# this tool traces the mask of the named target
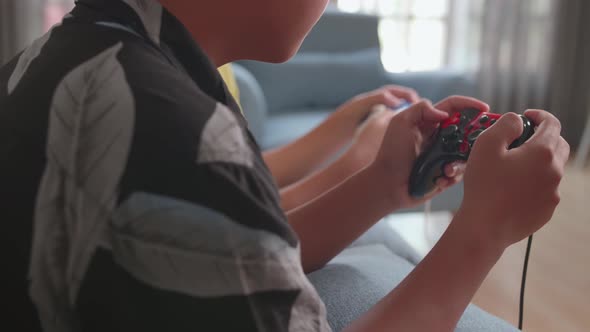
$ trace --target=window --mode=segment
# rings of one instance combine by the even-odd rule
[[[450,14],[451,0],[338,0],[337,4],[340,9],[347,12],[357,12],[375,14],[381,17],[379,32],[382,45],[382,59],[386,70],[394,72],[417,71],[437,70],[447,66],[450,62],[448,52],[450,24]]]

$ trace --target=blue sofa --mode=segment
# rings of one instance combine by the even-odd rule
[[[381,52],[378,34],[379,20],[376,16],[345,13],[333,9],[329,9],[311,32],[294,58],[284,64],[271,64],[252,61],[242,61],[234,65],[234,69],[241,94],[241,103],[253,133],[263,150],[286,144],[303,135],[321,122],[327,115],[344,102],[357,94],[375,89],[387,84],[398,84],[414,88],[424,97],[436,102],[452,94],[475,95],[475,85],[473,80],[461,73],[452,71],[443,71],[412,73],[390,73],[385,70],[381,61]],[[454,210],[459,206],[462,195],[462,186],[457,186],[434,200],[432,204],[433,210]],[[423,209],[419,207],[413,210]]]

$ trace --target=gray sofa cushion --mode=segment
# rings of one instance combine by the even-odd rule
[[[364,313],[388,293],[410,273],[414,266],[406,260],[392,253],[386,246],[378,244],[348,248],[322,269],[307,275],[326,305],[329,322],[334,331],[340,331]],[[514,332],[518,330],[506,322],[472,305],[465,312],[458,325],[456,331],[461,332],[473,331],[496,332]]]
[[[400,85],[414,88],[419,92],[422,97],[437,102],[451,95],[461,95],[476,96],[478,92],[476,86],[475,79],[471,76],[462,71],[444,70],[437,70],[439,71],[417,72],[395,73],[388,73],[388,81]]]
[[[356,95],[379,87],[387,81],[381,62],[379,49],[375,48],[360,51],[343,53],[300,53],[287,63],[276,65],[248,61],[240,63],[252,72],[259,82],[267,98],[269,113],[283,113],[297,109],[325,107],[336,107],[348,99]]]
[[[260,140],[260,143],[263,150],[284,145],[306,134],[322,122],[333,110],[329,109],[310,109],[306,110],[293,110],[283,114],[274,115],[268,116],[267,120],[264,127],[263,134]]]

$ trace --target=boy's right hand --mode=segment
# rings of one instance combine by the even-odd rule
[[[513,113],[506,114],[502,118],[479,137],[471,153],[465,175],[465,197],[459,213],[464,214],[474,230],[485,239],[489,239],[505,248],[527,237],[537,231],[550,220],[560,200],[558,188],[564,173],[564,168],[569,156],[570,148],[568,144],[560,135],[561,127],[559,120],[549,113],[541,110],[529,110],[525,114],[537,127],[534,135],[520,147],[508,150],[509,145],[522,134],[523,124],[519,116]]]

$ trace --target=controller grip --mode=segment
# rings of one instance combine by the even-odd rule
[[[440,178],[445,176],[444,169],[447,164],[458,161],[467,161],[469,156],[470,151],[464,154],[459,152],[451,153],[441,153],[443,150],[439,133],[435,143],[428,152],[421,155],[416,162],[410,177],[409,190],[410,196],[419,198],[426,196],[436,188],[436,181]],[[511,149],[518,147],[525,143],[534,133],[534,124],[527,118],[523,115],[521,116],[523,123],[523,132],[521,136],[512,143],[508,148]]]
[[[409,185],[410,195],[413,197],[424,197],[435,189],[437,180],[442,177],[445,177],[444,169],[447,164],[457,161],[466,160],[468,159],[455,155],[448,155],[429,160],[428,155],[424,155],[419,158],[416,165],[420,165],[419,167],[415,167],[412,172]]]

